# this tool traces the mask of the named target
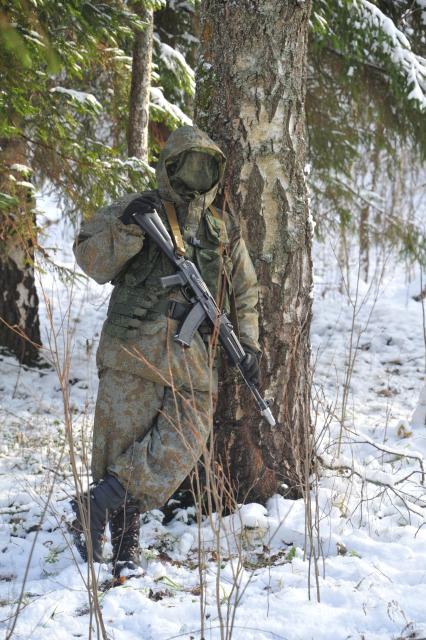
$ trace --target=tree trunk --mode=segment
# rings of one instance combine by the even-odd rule
[[[369,228],[370,206],[366,203],[361,209],[360,215],[359,234],[360,267],[361,271],[361,276],[364,282],[368,282],[369,272]]]
[[[369,203],[365,203],[360,212],[359,239],[359,248],[361,275],[364,282],[368,283],[370,264],[369,260],[370,256],[370,238],[371,232],[370,228],[371,206]],[[379,179],[380,169],[380,148],[377,142],[371,155],[370,170],[372,171],[371,182],[368,188],[371,194],[376,194]],[[383,133],[380,127],[379,131],[381,135]]]
[[[263,393],[274,399],[273,410],[278,425],[272,430],[260,416],[249,393],[242,387],[230,383],[229,371],[223,373],[215,424],[218,455],[230,465],[239,499],[264,500],[287,484],[286,495],[299,496],[306,479],[306,460],[311,437],[310,410],[310,357],[309,334],[311,314],[312,267],[311,262],[311,228],[304,172],[306,147],[305,122],[306,51],[311,3],[291,0],[241,0],[237,3],[220,0],[205,0],[202,10],[201,56],[197,72],[196,121],[221,147],[228,157],[225,187],[231,208],[239,214],[245,238],[258,274],[260,289],[260,336],[263,353],[261,364]]]
[[[38,298],[35,286],[34,271],[35,222],[33,213],[34,205],[31,189],[18,183],[24,179],[18,168],[14,170],[14,165],[25,165],[25,149],[22,142],[15,140],[0,140],[2,152],[1,160],[2,172],[0,179],[0,191],[16,198],[18,202],[13,208],[2,209],[0,213],[0,345],[16,355],[22,364],[33,364],[38,361],[40,341],[40,332],[38,312]]]
[[[134,8],[142,20],[147,23],[143,31],[136,31],[134,38],[131,85],[129,105],[128,144],[128,155],[133,156],[148,162],[148,134],[152,60],[153,20],[153,10],[144,8],[142,4]]]

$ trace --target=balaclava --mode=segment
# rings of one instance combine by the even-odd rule
[[[211,154],[193,150],[189,150],[181,153],[171,161],[165,163],[170,184],[175,192],[179,194],[182,199],[187,202],[210,190],[219,180],[219,164],[217,159]]]

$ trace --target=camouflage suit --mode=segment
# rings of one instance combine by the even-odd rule
[[[123,224],[119,217],[130,202],[140,194],[130,194],[110,205],[102,208],[88,221],[83,224],[74,246],[76,259],[81,268],[99,283],[113,282],[114,286],[97,353],[97,363],[100,381],[95,414],[92,461],[93,480],[99,479],[107,472],[116,476],[138,502],[141,511],[162,506],[194,466],[210,433],[212,422],[212,399],[217,392],[217,363],[209,351],[210,337],[209,332],[197,332],[190,348],[185,349],[172,340],[180,321],[166,316],[168,300],[187,302],[179,288],[161,289],[159,278],[174,272],[174,267],[137,225]],[[155,200],[157,211],[170,230],[163,201],[174,203],[186,250],[186,256],[195,261],[216,298],[221,300],[225,309],[229,309],[229,290],[233,287],[238,315],[241,342],[258,352],[258,315],[255,308],[258,298],[256,275],[237,222],[233,217],[209,208],[216,194],[226,158],[209,137],[196,127],[185,126],[172,133],[161,153],[156,172],[158,189],[147,193]],[[188,204],[172,186],[174,172],[178,173],[179,159],[191,149],[202,153],[204,158],[214,157],[220,173],[214,186],[201,195],[196,193]]]

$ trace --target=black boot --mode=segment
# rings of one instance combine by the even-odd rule
[[[90,498],[90,502],[88,505],[87,494],[84,494],[81,498],[81,503],[84,509],[89,511],[88,518],[89,529],[91,538],[93,557],[93,562],[103,562],[102,554],[103,540],[107,517],[107,510],[112,511],[123,505],[126,497],[126,491],[122,484],[113,476],[107,474],[105,477],[91,487],[89,492]],[[71,505],[76,517],[71,526],[71,530],[78,550],[83,560],[87,561],[88,558],[87,547],[84,534],[83,521],[78,500],[75,498],[71,501]]]
[[[111,534],[111,541],[113,549],[113,572],[115,577],[119,577],[122,569],[136,570],[140,564],[140,549],[139,544],[140,522],[140,512],[135,502],[131,500],[127,500],[124,506],[111,513],[109,521]]]

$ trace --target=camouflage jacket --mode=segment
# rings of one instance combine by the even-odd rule
[[[97,364],[100,369],[107,367],[128,372],[167,386],[182,386],[207,391],[215,380],[215,371],[211,371],[206,340],[197,332],[189,349],[184,349],[172,340],[179,321],[166,317],[164,303],[169,298],[186,303],[179,288],[162,289],[158,278],[173,273],[173,267],[155,244],[135,224],[124,225],[119,218],[128,204],[139,194],[128,194],[120,200],[98,210],[89,221],[84,222],[74,245],[76,260],[83,271],[99,283],[113,282],[114,286],[97,353]],[[183,203],[171,187],[167,172],[167,162],[183,151],[193,149],[217,155],[223,167],[224,159],[221,150],[199,128],[186,126],[172,133],[162,151],[156,172],[158,189],[149,193],[157,202],[157,209],[166,226],[170,229],[162,201],[174,202],[188,258],[194,260],[212,292],[222,300],[225,311],[229,311],[229,286],[232,286],[235,298],[241,342],[258,351],[258,314],[256,309],[258,291],[256,275],[236,219],[226,213],[223,219],[218,211],[209,208],[217,192],[218,182],[211,190],[187,204]],[[222,272],[226,272],[228,283],[221,297]]]

